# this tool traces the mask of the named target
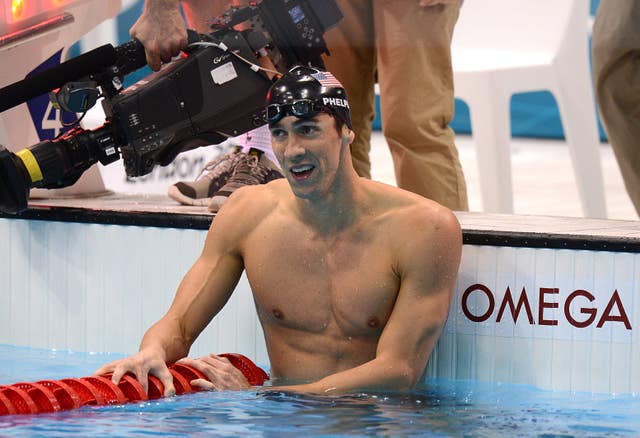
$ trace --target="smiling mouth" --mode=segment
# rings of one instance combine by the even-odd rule
[[[290,169],[291,174],[297,179],[307,179],[311,174],[315,168],[314,166],[310,165],[302,165],[298,166],[292,167]]]

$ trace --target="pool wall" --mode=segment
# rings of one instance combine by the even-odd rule
[[[159,319],[169,307],[180,281],[201,251],[206,231],[152,227],[133,227],[110,225],[0,219],[0,280],[0,343],[41,348],[68,349],[76,351],[130,353],[135,352],[146,329]],[[244,275],[229,303],[198,339],[191,350],[192,355],[231,352],[241,353],[261,363],[269,363],[246,277]]]
[[[466,240],[452,308],[442,337],[428,364],[427,376],[530,384],[545,389],[624,393],[640,393],[640,343],[638,333],[640,321],[640,240],[628,234],[640,233],[637,224],[599,220],[601,238],[586,236],[535,233],[516,223],[519,232],[508,231],[491,217],[459,214]],[[164,314],[171,302],[179,282],[201,250],[207,230],[160,226],[116,225],[38,219],[0,218],[0,343],[45,348],[124,353],[134,353],[145,330]],[[261,365],[269,362],[247,280],[244,275],[229,303],[195,343],[190,355],[230,352],[243,353]],[[530,227],[541,227],[548,219],[525,218]],[[582,223],[585,228],[593,227],[593,222],[570,221],[566,223]]]
[[[640,255],[618,252],[465,245],[454,299],[446,327],[428,366],[428,375],[440,377],[530,384],[547,389],[622,393],[639,392],[640,386],[640,344],[638,340],[640,298]]]

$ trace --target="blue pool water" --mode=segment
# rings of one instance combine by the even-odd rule
[[[78,410],[32,416],[18,415],[0,417],[0,436],[155,436],[335,436],[339,435],[362,436],[510,437],[521,436],[552,437],[625,437],[640,436],[640,396],[542,391],[528,386],[459,381],[438,380],[430,382],[427,388],[406,394],[372,394],[333,398],[319,398],[250,391],[197,393],[149,402],[128,404],[123,406],[85,407]],[[91,375],[98,366],[122,356],[29,349],[0,345],[0,384]]]

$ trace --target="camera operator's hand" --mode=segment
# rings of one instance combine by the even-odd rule
[[[237,368],[225,357],[218,356],[214,354],[197,359],[183,358],[176,362],[178,363],[190,366],[198,370],[206,376],[208,380],[202,379],[197,379],[190,382],[192,386],[196,386],[206,390],[214,390],[218,391],[229,390],[243,390],[251,387],[243,373]]]
[[[156,376],[164,386],[164,396],[169,397],[175,395],[175,388],[173,382],[173,377],[161,355],[154,350],[150,349],[144,349],[132,356],[112,362],[101,367],[93,374],[96,376],[113,373],[111,379],[113,383],[117,385],[122,377],[127,373],[133,374],[143,387],[148,395],[148,378],[149,374]]]
[[[187,46],[187,36],[186,25],[179,8],[179,0],[146,0],[144,10],[142,14],[130,30],[131,37],[138,39],[145,48],[147,62],[150,68],[155,71],[159,71],[162,63],[167,63],[183,49]]]

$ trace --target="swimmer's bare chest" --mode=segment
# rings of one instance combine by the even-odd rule
[[[385,243],[387,239],[373,229],[366,228],[325,239],[294,228],[274,227],[253,234],[245,246],[244,257],[245,268],[254,296],[260,317],[264,324],[336,338],[349,337],[359,338],[378,337],[392,312],[401,281],[394,269],[393,255]]]

